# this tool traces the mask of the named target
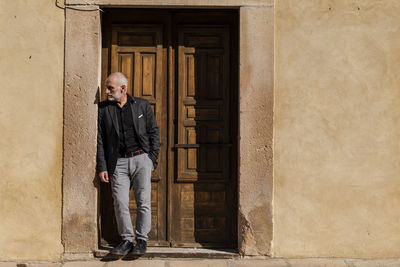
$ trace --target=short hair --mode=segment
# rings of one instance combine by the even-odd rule
[[[115,72],[111,73],[108,77],[107,76],[106,83],[111,79],[109,78],[116,77],[118,82],[119,86],[125,85],[127,88],[128,84],[128,81],[125,75],[121,72]]]

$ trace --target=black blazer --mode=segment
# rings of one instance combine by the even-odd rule
[[[115,169],[116,163],[119,156],[119,129],[117,115],[117,106],[112,102],[107,100],[99,103],[98,106],[98,124],[97,147],[97,172],[108,171],[109,175],[113,174]],[[159,131],[153,112],[149,103],[147,100],[140,98],[135,98],[127,94],[127,101],[130,101],[134,127],[139,144],[148,155],[153,162],[154,167],[156,169],[160,143],[159,138]]]

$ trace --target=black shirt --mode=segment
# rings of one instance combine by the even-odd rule
[[[137,141],[137,137],[134,128],[134,124],[132,116],[131,105],[129,98],[122,108],[117,104],[118,110],[117,108],[117,113],[119,128],[119,152],[121,156],[128,152],[134,152],[141,149],[140,145]]]

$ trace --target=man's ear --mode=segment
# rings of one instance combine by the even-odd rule
[[[125,90],[126,92],[127,87],[126,89],[126,85],[121,85],[121,89],[124,91]]]

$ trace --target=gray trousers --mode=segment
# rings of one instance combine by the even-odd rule
[[[115,171],[111,179],[111,186],[115,213],[119,235],[125,240],[133,241],[135,237],[133,230],[129,208],[129,192],[131,187],[133,187],[136,202],[137,206],[136,227],[135,231],[136,239],[148,240],[148,234],[151,228],[151,173],[153,169],[153,163],[146,153],[129,158],[120,158],[118,159]]]

